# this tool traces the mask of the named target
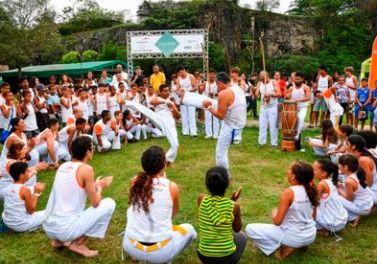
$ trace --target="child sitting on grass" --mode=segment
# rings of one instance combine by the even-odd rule
[[[336,236],[335,232],[341,231],[347,225],[348,214],[342,204],[337,190],[338,180],[338,166],[329,160],[327,159],[321,159],[314,162],[313,166],[315,179],[320,181],[317,186],[320,201],[319,205],[316,209],[316,215],[315,219],[317,227],[317,234],[327,237],[332,233]]]
[[[306,251],[309,245],[315,241],[317,231],[313,217],[313,208],[319,205],[318,198],[318,194],[315,186],[313,182],[314,174],[312,166],[302,161],[298,161],[291,164],[287,172],[287,180],[291,186],[282,193],[280,200],[279,207],[272,210],[272,215],[274,224],[249,224],[246,228],[246,234],[264,254],[269,255],[278,249],[276,253],[276,257],[281,260],[285,259],[293,253],[295,249],[302,249]]]
[[[373,199],[372,194],[370,190],[367,185],[365,174],[365,171],[359,166],[359,162],[355,155],[349,154],[343,154],[339,159],[339,165],[340,173],[345,174],[347,177],[345,181],[343,186],[338,186],[338,191],[340,195],[340,200],[345,208],[348,212],[348,221],[350,221],[351,226],[356,227],[359,222],[361,217],[369,214],[373,206]]]
[[[203,264],[209,264],[213,263],[220,264],[237,264],[241,258],[246,245],[247,240],[245,234],[241,232],[242,224],[240,207],[237,201],[241,192],[241,188],[232,195],[230,199],[224,197],[227,188],[229,184],[229,178],[227,170],[221,167],[214,167],[209,170],[206,175],[206,186],[211,195],[200,194],[198,198],[200,231],[200,238],[198,252],[199,258]]]
[[[24,162],[14,162],[9,169],[9,173],[15,182],[8,186],[5,191],[4,210],[2,214],[3,220],[7,227],[17,232],[30,232],[40,227],[45,219],[45,211],[41,211],[35,212],[39,196],[45,188],[45,183],[36,183],[33,188],[25,186],[25,184],[31,177],[32,169],[28,168],[28,164]]]
[[[316,155],[321,157],[326,156],[327,152],[335,148],[338,143],[338,137],[337,133],[334,128],[333,124],[329,119],[325,119],[321,122],[322,134],[322,139],[310,138],[309,141],[309,146],[313,147],[313,149]]]
[[[338,134],[341,141],[334,149],[328,151],[327,154],[330,155],[331,160],[336,163],[338,162],[338,158],[347,151],[346,142],[349,136],[352,135],[353,131],[353,127],[347,124],[342,124],[344,125],[340,125],[338,130]]]

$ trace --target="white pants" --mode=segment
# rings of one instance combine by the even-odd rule
[[[193,240],[197,238],[197,234],[194,229],[192,225],[188,224],[183,224],[179,226],[183,228],[188,232],[184,235],[177,231],[173,232],[171,239],[166,245],[162,247],[155,251],[149,252],[145,252],[139,249],[134,245],[131,242],[129,237],[125,236],[123,242],[123,248],[132,258],[142,262],[153,263],[169,263],[173,261],[182,251],[190,245]]]
[[[342,230],[346,227],[347,221],[346,221],[343,223],[335,226],[330,223],[329,223],[324,219],[323,215],[320,210],[317,210],[316,219],[315,218],[317,229],[324,229],[330,232],[338,232]]]
[[[63,142],[59,141],[59,149],[60,149],[64,150],[67,154],[67,158],[69,157],[68,161],[69,160],[71,160],[71,157],[68,145],[68,141]]]
[[[298,140],[304,125],[305,119],[307,112],[307,107],[299,109],[298,108],[297,119],[297,132],[295,138],[295,140]]]
[[[277,146],[278,144],[278,129],[276,125],[277,123],[278,114],[278,110],[277,105],[276,107],[272,107],[267,109],[261,108],[259,118],[259,136],[258,143],[261,145],[265,145],[267,142],[267,129],[269,126],[270,133],[271,145],[273,146]]]
[[[317,230],[314,224],[309,228],[305,230],[300,230],[296,229],[290,230],[284,230],[281,226],[277,226],[273,224],[248,224],[245,230],[246,234],[256,245],[264,254],[269,255],[278,249],[282,245],[294,248],[300,248],[312,244],[315,240]]]
[[[213,116],[210,111],[206,110],[205,111],[205,132],[207,137],[219,138],[220,126],[220,120]]]
[[[153,138],[158,138],[163,136],[162,132],[159,129],[152,126],[151,125],[143,124],[141,128],[142,130],[143,136],[146,141],[147,137],[147,133],[151,133]]]
[[[39,154],[37,150],[35,149],[34,149],[29,152],[29,154],[31,159],[30,160],[28,163],[28,166],[31,167],[32,167],[38,164],[39,162]]]
[[[42,224],[46,217],[45,212],[46,211],[37,211],[32,214],[28,214],[26,218],[22,219],[22,222],[17,223],[11,222],[12,223],[3,222],[7,225],[6,226],[13,230],[17,232],[30,232],[35,230],[42,226]]]
[[[197,135],[196,116],[196,108],[192,106],[185,105],[181,105],[181,111],[182,127],[182,131],[183,135],[188,135],[195,136]]]
[[[165,120],[163,133],[167,138],[170,144],[170,148],[166,154],[166,160],[169,162],[173,163],[178,153],[179,144],[178,141],[178,137],[174,118],[170,118]]]
[[[89,207],[78,216],[71,220],[72,217],[67,217],[63,216],[59,218],[53,215],[51,220],[47,219],[43,226],[44,229],[48,237],[53,240],[58,240],[64,242],[72,241],[83,236],[99,238],[104,238],[108,225],[110,221],[116,205],[114,200],[107,198],[102,200],[97,208]]]
[[[48,152],[47,146],[47,142],[43,142],[42,144],[35,146],[35,150],[39,153],[39,157],[45,160],[45,162],[49,164],[53,164],[53,162]],[[67,161],[70,160],[70,156],[69,152],[66,151],[65,148],[61,148],[59,147],[59,143],[56,141],[54,141],[54,152],[57,159],[57,161],[63,160]]]
[[[334,144],[329,144],[329,146],[325,148],[324,148],[313,146],[313,151],[316,153],[314,154],[321,157],[326,156],[328,151],[333,149],[337,146]],[[314,142],[318,144],[322,144],[324,142],[320,139],[310,139],[310,142]]]
[[[126,132],[127,136],[128,139],[131,140],[135,138],[136,140],[140,140],[141,130],[141,125],[139,124],[135,126],[134,126],[129,130]]]
[[[102,149],[106,151],[109,151],[110,149],[117,150],[121,148],[120,139],[120,132],[116,137],[114,131],[111,131],[107,134],[109,135],[103,135],[101,136],[102,142]],[[98,139],[97,141],[97,136],[94,136],[93,138],[95,143],[98,144]],[[99,145],[98,145],[98,149],[100,148]]]
[[[348,221],[352,221],[359,217],[360,216],[364,216],[369,214],[371,209],[372,209],[373,203],[372,205],[369,209],[367,208],[362,208],[351,201],[348,200],[342,196],[339,197],[339,198],[344,208],[347,210],[348,214]],[[359,188],[362,188],[360,185]]]
[[[241,133],[242,129],[234,129],[228,125],[223,122],[221,129],[219,138],[217,142],[216,149],[216,165],[224,168],[228,170],[229,171],[228,151],[230,146],[233,142],[236,137]]]

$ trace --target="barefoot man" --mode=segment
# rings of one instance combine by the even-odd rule
[[[227,73],[222,72],[217,75],[216,80],[219,92],[218,99],[218,105],[217,109],[212,106],[212,102],[209,100],[204,100],[202,104],[212,115],[221,120],[223,120],[223,124],[220,133],[216,148],[216,165],[223,167],[229,171],[228,150],[230,145],[234,143],[234,140],[241,132],[246,123],[246,101],[244,93],[237,85],[232,85],[229,77]]]
[[[74,140],[72,144],[72,161],[62,164],[59,168],[56,174],[54,184],[49,199],[46,210],[46,219],[43,224],[43,228],[49,238],[52,239],[52,246],[55,248],[68,247],[68,249],[85,257],[93,257],[98,255],[98,251],[89,249],[85,244],[87,237],[104,238],[109,223],[115,208],[115,202],[110,198],[102,199],[102,191],[110,186],[113,178],[111,176],[95,180],[93,168],[87,164],[91,159],[93,155],[93,147],[90,137],[79,137]],[[91,206],[85,210],[87,196],[89,196]]]

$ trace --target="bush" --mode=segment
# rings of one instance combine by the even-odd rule
[[[96,51],[92,50],[87,50],[82,53],[82,61],[93,61],[97,60],[98,56],[98,53]]]
[[[102,48],[100,54],[98,55],[98,59],[102,61],[103,60],[126,60],[127,55],[126,50],[127,49],[123,46],[118,45],[111,41],[102,46]]]
[[[320,61],[315,57],[308,56],[290,55],[285,55],[277,59],[271,59],[266,62],[267,68],[271,71],[277,70],[284,74],[289,75],[291,72],[298,71],[302,72],[306,77],[311,79],[318,69],[320,65]]]
[[[62,63],[76,63],[80,61],[80,56],[79,52],[75,51],[71,51],[63,55],[62,59],[61,60]]]

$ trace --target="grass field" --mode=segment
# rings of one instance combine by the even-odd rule
[[[116,210],[110,223],[106,238],[102,240],[94,239],[89,239],[89,246],[95,249],[99,249],[99,257],[87,260],[66,250],[58,251],[52,250],[49,240],[42,230],[27,234],[12,234],[0,235],[0,263],[121,263],[121,246],[123,237],[118,234],[125,230],[126,220],[126,210],[128,206],[128,189],[130,180],[140,169],[140,159],[142,151],[152,145],[160,145],[167,149],[168,145],[166,140],[152,140],[125,146],[121,151],[108,153],[103,155],[97,154],[91,162],[97,176],[114,175],[113,185],[103,193],[103,197],[112,197],[117,203]],[[315,159],[313,152],[309,149],[305,152],[285,153],[276,148],[264,147],[257,146],[258,128],[246,128],[244,132],[242,144],[230,147],[230,165],[233,178],[228,194],[242,185],[244,190],[239,201],[241,205],[243,225],[256,222],[271,223],[271,209],[277,206],[280,194],[288,185],[286,181],[286,170],[291,162],[300,159],[312,163]],[[180,137],[180,149],[174,170],[167,170],[167,174],[170,179],[178,183],[180,190],[180,210],[178,216],[174,219],[174,223],[191,223],[198,231],[198,223],[196,199],[198,194],[206,191],[204,181],[204,176],[207,169],[215,164],[214,156],[216,141],[204,139],[202,132],[197,139]],[[362,218],[359,228],[355,229],[348,227],[339,234],[344,240],[337,243],[333,237],[327,238],[318,237],[307,253],[296,252],[286,263],[377,263],[377,236],[376,215],[369,218]],[[279,263],[273,256],[269,257],[265,256],[249,241],[246,250],[240,263]],[[54,177],[54,171],[48,171],[38,174],[39,181],[43,181],[48,183],[47,189],[40,198],[39,209],[43,209],[47,203],[48,195],[51,189]],[[197,240],[176,259],[173,263],[199,263],[196,253]],[[316,133],[306,131],[303,137]],[[132,263],[130,258],[126,256],[125,263]]]

